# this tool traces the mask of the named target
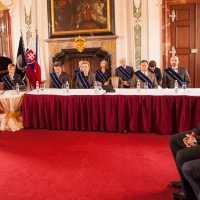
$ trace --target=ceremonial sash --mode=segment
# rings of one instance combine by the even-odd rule
[[[142,82],[148,82],[148,88],[153,88],[153,84],[151,80],[144,74],[139,70],[134,73]]]
[[[159,75],[154,72],[156,71],[154,71],[149,68],[148,69],[151,73],[155,74],[155,75],[158,80],[159,76]]]
[[[80,69],[76,69],[75,71],[74,69],[74,72],[77,76],[77,74],[82,72],[81,71]]]
[[[107,80],[107,78],[101,70],[97,70],[96,73],[98,77],[101,81],[101,82],[105,83]]]
[[[156,74],[155,71],[154,71],[149,68],[148,69],[151,73]]]
[[[4,82],[8,89],[12,90],[12,87],[15,86],[15,85],[11,79],[10,79],[9,75],[5,75],[5,76],[1,78],[3,82]]]
[[[131,76],[127,70],[121,66],[117,68],[119,69],[119,71],[128,79],[132,78],[131,77]]]
[[[54,73],[50,73],[50,76],[53,82],[57,88],[62,88],[62,83],[61,82],[55,73],[53,72]]]
[[[89,89],[90,87],[90,85],[88,81],[84,75],[84,73],[83,72],[79,72],[78,74],[77,72],[77,75],[79,78],[82,84],[85,89]]]
[[[177,80],[179,85],[182,87],[182,84],[183,80],[179,74],[174,71],[171,67],[168,68],[164,70],[164,71],[175,80]]]

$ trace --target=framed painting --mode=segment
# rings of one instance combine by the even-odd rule
[[[81,35],[108,35],[115,34],[114,6],[114,0],[47,0],[48,8],[49,38],[62,37],[67,37]]]

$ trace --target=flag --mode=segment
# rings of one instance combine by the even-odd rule
[[[38,63],[38,35],[36,32],[36,48],[35,53],[36,57],[35,58],[36,62],[34,68],[34,69],[36,73],[38,82],[40,83],[41,81],[41,68],[39,64]]]
[[[29,42],[28,47],[25,54],[27,64],[26,75],[29,79],[30,83],[35,87],[36,85],[36,81],[38,81],[40,85],[41,81],[41,68],[39,64],[38,63],[37,59],[38,49],[37,51],[38,43],[38,37],[36,33],[36,44],[33,40],[33,37],[31,38]]]
[[[26,84],[25,79],[26,62],[25,55],[23,40],[23,36],[21,35],[20,37],[18,49],[16,63],[16,73],[21,75],[21,77],[24,83]]]
[[[38,81],[40,85],[41,83],[41,69],[36,59],[36,56],[32,49],[27,49],[27,50],[25,54],[26,59],[27,63],[26,75],[29,79],[30,83],[35,87],[36,87],[36,81]]]

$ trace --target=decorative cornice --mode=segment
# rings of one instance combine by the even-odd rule
[[[107,40],[112,39],[116,39],[120,36],[115,35],[112,35],[108,36],[87,36],[89,37],[85,36],[83,37],[87,40],[85,41],[92,41]],[[74,42],[74,38],[53,38],[51,39],[44,40],[48,43],[55,43],[70,42]]]

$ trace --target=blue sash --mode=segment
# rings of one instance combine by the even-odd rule
[[[119,71],[128,79],[132,78],[131,77],[131,76],[127,70],[121,66],[117,68],[119,69]]]
[[[179,74],[174,71],[171,67],[169,67],[163,71],[165,71],[165,72],[175,80],[177,80],[179,85],[182,86],[182,84],[183,80]]]
[[[96,73],[98,77],[101,81],[101,82],[105,83],[107,80],[107,79],[103,72],[100,70],[100,69],[96,71]]]
[[[53,82],[57,88],[62,88],[62,83],[61,82],[55,73],[55,72],[51,73],[50,72],[50,76]]]
[[[76,69],[75,71],[74,69],[74,72],[77,76],[77,74],[82,72],[81,71],[80,69]]]
[[[84,73],[83,72],[79,72],[78,74],[77,72],[77,75],[79,78],[82,84],[85,89],[89,89],[90,87],[90,85],[88,81],[84,75]]]
[[[151,80],[144,74],[139,70],[135,72],[135,75],[143,82],[148,82],[148,88],[153,88],[153,84]]]
[[[149,68],[148,67],[148,71],[149,71],[154,74],[155,74],[155,72]]]
[[[12,80],[11,80],[9,75],[5,75],[5,76],[1,78],[3,82],[4,82],[8,89],[9,88],[11,91],[12,89],[12,87],[15,86],[15,85]]]

